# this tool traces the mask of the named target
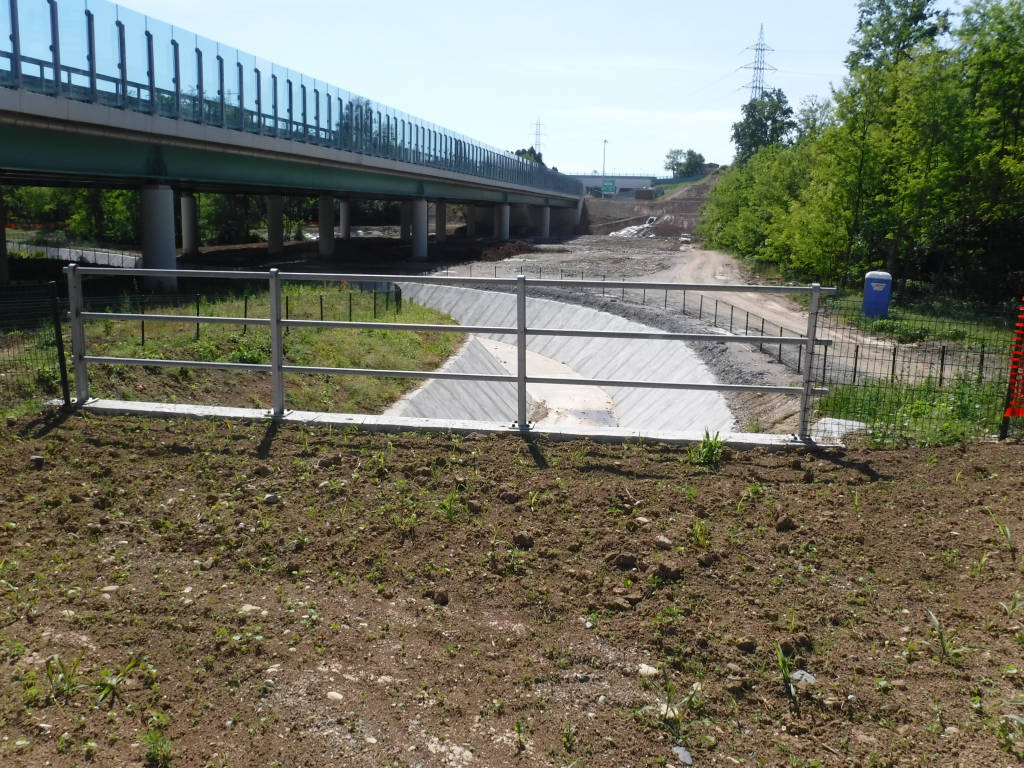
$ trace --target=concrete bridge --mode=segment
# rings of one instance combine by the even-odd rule
[[[335,220],[348,238],[349,200],[359,197],[402,200],[402,230],[415,259],[427,258],[429,200],[437,202],[436,238],[444,239],[445,202],[466,204],[468,233],[508,239],[510,226],[528,227],[540,237],[549,237],[553,229],[571,230],[579,221],[583,190],[578,181],[371,100],[102,0],[4,0],[0,11],[0,183],[141,188],[143,265],[148,268],[175,268],[175,195],[180,199],[181,243],[186,254],[198,248],[195,191],[246,192],[266,195],[270,254],[283,250],[283,195],[319,195],[320,255],[333,255]]]

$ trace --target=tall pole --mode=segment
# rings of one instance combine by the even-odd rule
[[[605,138],[603,141],[602,164],[602,183],[604,184],[606,172],[606,149],[608,141]],[[604,196],[604,190],[602,185],[602,199]]]

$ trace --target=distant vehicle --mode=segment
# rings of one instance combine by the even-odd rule
[[[650,216],[646,222],[646,226],[651,226],[655,224],[657,220],[657,216]]]
[[[679,242],[686,244],[692,244],[692,236],[687,233],[682,233],[679,238]]]

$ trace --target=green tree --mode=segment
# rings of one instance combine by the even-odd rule
[[[774,144],[787,144],[797,126],[793,118],[793,112],[781,88],[765,92],[759,97],[751,100],[743,106],[741,120],[732,125],[732,140],[736,147],[736,162],[742,164],[749,160],[760,148]]]
[[[517,149],[514,154],[519,157],[528,161],[536,163],[543,167],[546,167],[542,157],[542,153],[538,151],[532,146],[527,149]]]
[[[858,4],[858,20],[855,34],[850,41],[853,47],[846,59],[848,67],[852,70],[862,67],[889,67],[912,55],[913,51],[922,43],[932,41],[949,28],[948,12],[941,12],[935,9],[935,0],[860,0]]]
[[[692,149],[683,150],[679,149],[670,149],[665,158],[664,168],[675,178],[684,178],[701,174],[704,168],[705,162],[704,156]]]

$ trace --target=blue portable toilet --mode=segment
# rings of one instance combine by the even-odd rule
[[[887,318],[891,296],[892,284],[892,278],[889,273],[882,271],[869,271],[866,275],[862,308],[863,316],[873,318]]]

